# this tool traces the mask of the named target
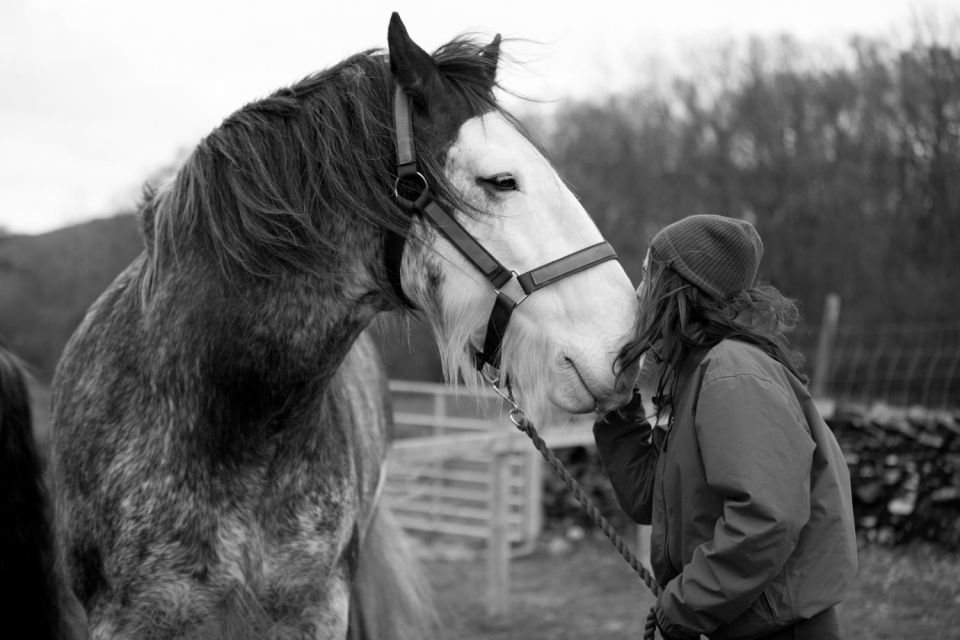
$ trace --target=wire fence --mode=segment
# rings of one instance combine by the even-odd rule
[[[823,339],[824,327],[811,327],[797,335],[795,343],[807,355],[808,369],[822,379],[822,393],[840,402],[869,404],[880,402],[898,406],[920,406],[937,409],[960,409],[960,322],[944,324],[891,324],[872,326],[838,324],[825,347],[818,348]]]

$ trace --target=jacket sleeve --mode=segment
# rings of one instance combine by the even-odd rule
[[[722,624],[729,623],[745,612],[780,571],[793,551],[810,514],[810,473],[814,444],[791,391],[759,376],[746,374],[705,381],[699,394],[695,423],[707,486],[722,502],[722,513],[714,525],[713,538],[695,548],[683,571],[666,585],[658,601],[658,615],[676,624],[708,634]]]
[[[594,422],[593,432],[602,466],[610,481],[620,506],[631,519],[640,524],[651,524],[653,488],[657,457],[656,448],[652,442],[652,430],[648,421],[642,418],[642,405],[639,411],[614,412]],[[635,399],[639,404],[639,395]]]

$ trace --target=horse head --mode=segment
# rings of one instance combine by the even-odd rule
[[[413,137],[421,148],[423,183],[436,186],[437,199],[459,227],[513,274],[525,273],[602,243],[601,232],[558,173],[514,118],[497,105],[494,95],[501,37],[478,49],[470,65],[448,68],[443,48],[431,57],[411,39],[395,13],[388,32],[390,70],[410,105]],[[557,408],[567,413],[583,413],[624,403],[629,396],[635,370],[620,371],[616,357],[631,333],[638,305],[629,279],[618,261],[606,259],[531,292],[516,291],[510,295],[517,303],[503,334],[499,353],[487,359],[497,362],[501,381],[506,379],[527,413],[544,418]],[[413,217],[401,263],[402,295],[423,312],[438,342],[448,380],[461,376],[469,385],[478,383],[472,355],[483,350],[489,317],[500,292],[444,227],[422,215]]]

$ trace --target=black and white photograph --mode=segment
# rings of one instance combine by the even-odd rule
[[[506,2],[250,0],[5,0],[0,7],[0,637],[21,640],[960,640],[960,3],[955,0],[730,0]]]

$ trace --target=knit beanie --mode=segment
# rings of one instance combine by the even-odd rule
[[[724,300],[754,285],[763,251],[762,241],[754,226],[747,221],[716,215],[692,215],[667,226],[653,238],[650,249],[651,258],[665,264],[677,272],[686,280],[720,300]]]

